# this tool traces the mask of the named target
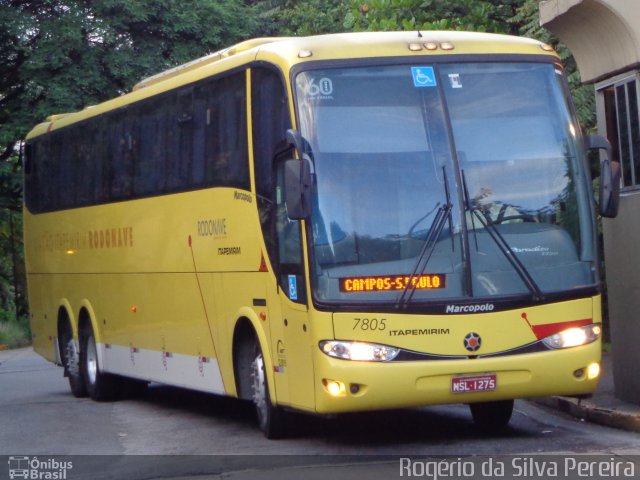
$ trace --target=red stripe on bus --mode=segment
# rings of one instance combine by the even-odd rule
[[[560,332],[569,329],[569,328],[580,327],[593,323],[592,319],[585,319],[581,320],[577,320],[573,321],[539,325],[531,325],[531,329],[538,339],[541,339]]]

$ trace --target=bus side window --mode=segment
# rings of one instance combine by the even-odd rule
[[[194,129],[193,102],[194,90],[192,86],[178,92],[176,104],[176,109],[173,113],[173,117],[171,123],[171,128],[175,130],[176,136],[174,140],[174,144],[176,151],[168,158],[166,181],[168,191],[178,191],[191,187],[190,182],[190,174],[193,155],[193,135]]]
[[[73,183],[69,190],[73,190],[74,196],[69,199],[69,207],[79,207],[96,204],[105,201],[103,194],[103,161],[104,133],[100,127],[102,122],[98,119],[91,119],[78,127],[69,140],[65,141],[70,169],[69,176]]]
[[[167,133],[169,129],[167,123],[168,111],[168,99],[164,98],[155,104],[146,105],[140,111],[140,154],[135,165],[134,190],[136,196],[154,195],[165,191],[166,183],[166,177]]]
[[[132,197],[133,193],[133,171],[139,145],[138,123],[138,119],[129,112],[125,111],[113,118],[113,126],[110,131],[110,164],[111,166],[109,178],[110,182],[110,200],[126,200]]]
[[[191,168],[189,174],[189,183],[192,189],[202,188],[205,184],[206,133],[207,107],[207,99],[206,90],[201,86],[194,91],[193,108],[193,120],[192,157]]]
[[[233,187],[246,190],[250,190],[249,169],[247,147],[245,71],[213,81],[205,87],[208,92],[205,113],[205,167],[207,185]]]

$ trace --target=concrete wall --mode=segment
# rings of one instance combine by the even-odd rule
[[[620,72],[640,65],[640,0],[549,0],[540,2],[540,24],[552,32],[568,46],[576,60],[583,82],[594,82]]]
[[[609,308],[610,330],[612,345],[614,384],[616,396],[627,401],[640,404],[640,232],[640,194],[624,194],[620,200],[620,211],[617,219],[603,219],[604,239],[604,250],[606,265],[606,273],[609,296]]]

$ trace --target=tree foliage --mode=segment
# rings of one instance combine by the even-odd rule
[[[505,19],[513,17],[516,13],[518,7],[522,4],[522,0],[379,0],[363,1],[353,0],[348,22],[356,30],[384,31],[393,30],[462,30],[488,32],[517,33]]]
[[[345,30],[343,23],[349,9],[348,1],[342,0],[309,0],[305,1],[295,0],[264,0],[256,2],[255,7],[260,19],[259,35],[274,36],[302,36],[329,33],[341,32]]]

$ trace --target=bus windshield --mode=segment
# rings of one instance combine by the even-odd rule
[[[519,296],[535,297],[595,285],[594,231],[590,203],[590,189],[576,121],[573,117],[560,68],[548,63],[487,63],[481,62],[314,69],[298,73],[295,84],[300,129],[309,146],[314,176],[313,205],[310,231],[311,263],[314,296],[318,301],[349,303],[398,303],[460,299],[489,299]]]

